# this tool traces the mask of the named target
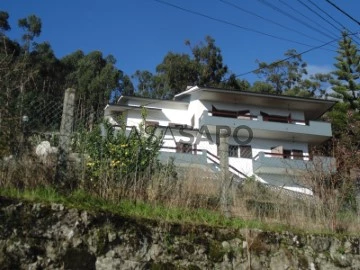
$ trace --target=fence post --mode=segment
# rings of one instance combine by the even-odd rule
[[[227,217],[230,217],[231,215],[229,207],[229,197],[230,183],[231,185],[229,174],[229,166],[228,143],[228,134],[226,130],[220,130],[219,134],[220,138],[219,142],[220,162],[221,177],[220,196],[220,205],[222,213]]]
[[[65,90],[62,116],[60,130],[59,145],[58,158],[58,162],[56,170],[56,175],[55,179],[57,187],[63,187],[67,179],[68,173],[67,175],[68,163],[68,156],[70,152],[71,144],[71,135],[73,127],[74,121],[74,116],[75,94],[75,89],[69,88]]]

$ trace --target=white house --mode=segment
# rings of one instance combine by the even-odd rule
[[[306,187],[306,182],[302,181],[309,171],[320,170],[325,174],[335,172],[334,159],[330,157],[309,156],[309,146],[319,144],[329,139],[332,135],[331,124],[318,119],[334,105],[335,101],[317,99],[285,96],[252,92],[193,86],[176,95],[173,100],[162,100],[129,96],[121,96],[116,105],[108,105],[105,109],[105,116],[112,124],[117,124],[117,117],[121,114],[128,127],[139,125],[142,121],[141,112],[144,107],[147,113],[146,124],[156,126],[162,130],[163,146],[159,158],[163,161],[173,157],[177,165],[190,166],[196,166],[213,170],[219,170],[219,161],[218,146],[220,130],[224,130],[229,136],[228,140],[229,170],[239,178],[243,178],[252,176],[259,181],[299,192],[312,193]]]

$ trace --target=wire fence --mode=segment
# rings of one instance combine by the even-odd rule
[[[32,187],[48,185],[57,186],[61,183],[61,187],[69,190],[82,189],[89,193],[106,199],[117,200],[123,198],[159,202],[168,206],[219,209],[219,197],[220,179],[215,177],[214,171],[210,170],[205,173],[203,168],[186,167],[181,173],[171,160],[164,164],[160,163],[157,156],[161,143],[141,137],[139,133],[128,134],[105,124],[99,125],[99,120],[104,116],[90,108],[81,108],[74,97],[70,98],[66,96],[61,98],[48,98],[46,102],[40,99],[29,101],[22,111],[10,119],[1,118],[0,124],[2,128],[0,132],[7,135],[0,137],[4,145],[11,143],[16,150],[14,155],[9,151],[0,152],[0,186]],[[233,215],[246,219],[269,219],[295,225],[300,220],[305,224],[315,221],[316,225],[325,224],[333,212],[337,212],[339,204],[335,201],[327,204],[310,196],[279,187],[243,180],[232,186],[229,196]]]

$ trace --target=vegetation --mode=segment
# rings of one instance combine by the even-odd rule
[[[336,69],[333,73],[333,76],[330,82],[332,86],[332,91],[329,95],[340,101],[329,115],[332,121],[336,135],[340,137],[342,132],[347,129],[348,115],[348,111],[355,120],[359,120],[359,111],[360,105],[359,101],[360,81],[360,54],[357,45],[353,43],[351,39],[346,32],[343,32],[342,38],[339,42],[338,56],[336,58],[337,61],[334,65]]]
[[[60,195],[56,190],[49,188],[38,188],[30,190],[22,190],[9,188],[0,190],[0,196],[3,196],[37,202],[48,203],[61,203],[68,207],[74,207],[94,212],[101,211],[105,211],[124,216],[157,220],[159,221],[174,222],[182,224],[215,226],[239,228],[257,228],[259,229],[281,231],[287,227],[285,225],[277,224],[267,224],[256,221],[249,221],[238,218],[232,219],[225,218],[217,212],[205,209],[193,209],[177,207],[169,207],[159,204],[151,204],[139,201],[135,203],[130,200],[123,200],[116,203],[88,194],[81,190],[76,190],[68,196]]]
[[[264,79],[265,82],[259,83],[260,82],[254,84],[253,91],[260,92],[289,95],[293,96],[312,97],[322,97],[326,92],[324,83],[329,80],[329,74],[317,74],[311,75],[308,79],[306,76],[308,73],[306,67],[307,67],[307,63],[303,61],[301,56],[294,49],[287,51],[284,55],[286,60],[280,60],[270,64],[258,61],[259,67],[255,72],[259,77]]]
[[[138,70],[130,77],[116,67],[116,60],[97,51],[86,54],[79,50],[58,60],[49,43],[36,43],[36,39],[41,33],[42,20],[33,14],[19,20],[18,26],[25,31],[19,42],[8,37],[6,32],[10,29],[8,12],[0,11],[0,194],[8,196],[65,203],[70,206],[75,205],[86,208],[107,210],[122,214],[180,222],[190,222],[213,225],[238,227],[249,226],[280,228],[296,227],[305,230],[328,231],[357,231],[358,208],[355,197],[358,191],[357,172],[359,161],[359,89],[360,59],[357,46],[345,32],[339,42],[338,56],[334,65],[336,69],[333,73],[307,76],[307,65],[294,49],[285,53],[286,59],[273,63],[258,62],[259,68],[256,74],[262,79],[252,84],[235,76],[223,61],[221,51],[212,37],[205,37],[205,42],[193,45],[188,40],[185,44],[190,48],[190,54],[168,53],[156,68],[156,73]],[[181,177],[174,172],[173,164],[162,165],[156,160],[160,142],[145,129],[144,123],[127,137],[123,129],[112,129],[105,123],[102,127],[98,125],[103,117],[103,108],[120,94],[170,99],[189,85],[200,85],[258,92],[320,98],[335,98],[339,100],[333,111],[325,116],[334,125],[335,133],[333,140],[313,151],[337,157],[337,173],[329,177],[317,173],[307,179],[315,192],[315,201],[290,199],[281,193],[261,188],[250,179],[243,187],[232,187],[232,211],[235,219],[227,219],[220,216],[218,201],[219,182],[209,176],[209,180],[199,181],[195,171],[189,170]],[[53,190],[56,170],[56,157],[49,156],[45,161],[37,159],[32,148],[46,136],[51,136],[52,143],[58,141],[54,131],[59,131],[64,90],[69,87],[76,89],[75,125],[72,149],[79,154],[68,171],[72,181],[66,196]],[[332,91],[326,88],[331,83]]]

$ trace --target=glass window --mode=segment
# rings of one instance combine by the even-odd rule
[[[303,159],[303,151],[301,150],[293,149],[292,152],[293,158],[296,159]]]
[[[176,143],[176,152],[179,153],[192,153],[192,146],[191,144],[183,143],[178,143],[180,142]]]
[[[236,145],[229,145],[228,152],[229,157],[239,157],[238,151],[239,147]]]
[[[251,160],[252,156],[252,147],[249,145],[242,145],[244,146],[240,146],[240,157],[243,158],[250,158]]]

